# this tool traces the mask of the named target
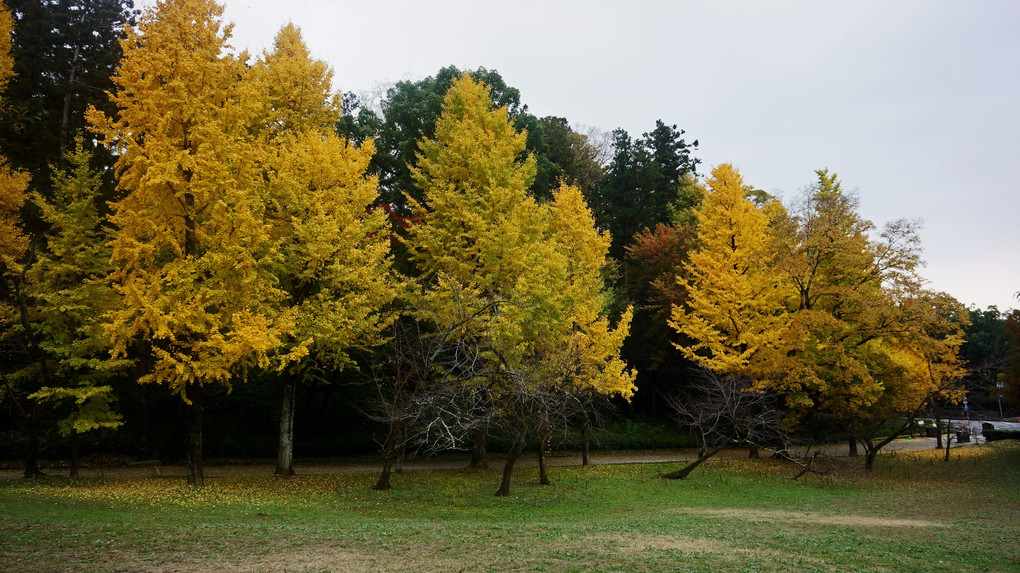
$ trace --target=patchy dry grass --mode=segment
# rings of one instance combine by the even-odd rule
[[[210,479],[202,490],[169,479],[9,480],[0,481],[0,571],[265,571],[711,571],[1020,571],[1020,444],[962,448],[945,464],[932,451],[882,457],[873,476],[842,463],[834,474],[789,480],[797,468],[772,461],[729,460],[711,464],[680,483],[654,477],[673,468],[656,464],[552,469],[553,487],[538,486],[534,469],[520,472],[511,498],[494,498],[498,472],[411,472],[395,476],[393,493],[370,490],[376,476],[361,474],[303,476],[287,480],[268,475]]]

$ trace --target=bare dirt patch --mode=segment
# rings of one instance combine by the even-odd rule
[[[898,519],[859,515],[837,515],[812,512],[798,512],[731,508],[717,509],[685,508],[681,512],[701,516],[750,521],[815,525],[828,525],[846,527],[903,527],[918,528],[945,527],[945,524],[932,521],[912,519]]]

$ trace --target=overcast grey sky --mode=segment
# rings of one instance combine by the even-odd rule
[[[225,19],[235,23],[233,44],[256,54],[269,47],[278,28],[290,20],[301,28],[313,54],[334,66],[336,87],[360,93],[389,82],[426,77],[451,64],[467,70],[482,66],[499,71],[536,116],[553,115],[607,131],[621,126],[635,136],[652,129],[657,118],[686,130],[689,139],[699,139],[704,171],[724,161],[736,165],[748,183],[790,200],[814,180],[814,170],[826,167],[839,174],[845,188],[859,191],[862,214],[880,226],[899,217],[924,219],[925,272],[931,287],[948,292],[966,304],[1020,307],[1013,295],[1020,290],[1020,4],[1015,0],[735,1],[539,1],[492,2],[440,0],[426,1],[226,0]]]

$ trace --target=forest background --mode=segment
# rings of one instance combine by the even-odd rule
[[[296,28],[285,27],[265,54],[230,56],[217,5],[199,1],[164,2],[142,16],[127,2],[10,2],[11,49],[0,144],[10,166],[4,177],[4,451],[24,451],[26,474],[35,474],[40,451],[66,452],[70,445],[170,460],[186,454],[271,456],[285,433],[299,456],[343,455],[409,445],[415,422],[441,420],[451,440],[424,433],[429,448],[476,446],[491,431],[511,453],[531,443],[551,444],[549,412],[567,396],[585,406],[561,417],[584,435],[598,396],[615,396],[617,415],[671,425],[671,398],[712,393],[695,376],[698,365],[770,396],[788,431],[874,440],[880,427],[958,403],[966,390],[974,406],[996,410],[999,380],[1014,388],[1018,316],[993,307],[965,309],[949,295],[929,290],[919,276],[920,246],[915,222],[899,220],[879,230],[860,215],[856,195],[825,169],[800,196],[781,203],[724,163],[706,171],[698,157],[699,142],[661,119],[642,135],[577,128],[567,118],[531,115],[519,92],[493,70],[443,68],[425,79],[393,83],[375,103],[348,93],[336,101],[328,68],[309,54]],[[452,418],[421,405],[422,388],[443,390],[425,395],[457,407]],[[121,25],[137,21],[150,28],[122,44]],[[174,283],[175,295],[157,301],[153,285]],[[466,243],[451,229],[474,228]]]

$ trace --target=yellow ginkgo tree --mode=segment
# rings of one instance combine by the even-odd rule
[[[423,192],[424,204],[411,201],[416,219],[407,239],[410,257],[421,274],[412,300],[416,315],[447,337],[460,361],[445,373],[456,377],[468,392],[486,396],[492,421],[506,432],[510,450],[498,495],[508,495],[512,468],[536,419],[540,419],[550,397],[578,388],[628,397],[633,393],[633,375],[619,359],[619,347],[628,330],[629,314],[613,329],[603,313],[605,294],[600,275],[605,262],[606,238],[594,230],[592,217],[575,187],[563,187],[552,205],[540,205],[527,193],[535,174],[534,158],[523,155],[526,135],[513,128],[506,108],[493,108],[488,86],[462,75],[448,91],[433,139],[421,141],[418,165],[412,170],[416,183]]]
[[[324,62],[312,58],[297,28],[288,24],[278,33],[273,48],[253,67],[251,78],[264,98],[256,129],[261,135],[262,163],[267,183],[265,219],[278,258],[270,267],[286,297],[283,302],[294,314],[293,332],[284,342],[289,351],[307,346],[309,355],[285,369],[284,393],[276,474],[293,475],[293,431],[296,383],[314,367],[342,368],[354,365],[349,353],[354,348],[366,348],[381,341],[381,333],[394,316],[387,308],[401,286],[391,269],[389,235],[385,211],[372,208],[377,198],[377,181],[364,175],[375,148],[370,140],[357,148],[337,136],[335,126],[341,112],[338,96],[331,91],[332,72]]]
[[[260,142],[251,129],[262,99],[255,82],[246,81],[250,73],[245,54],[233,55],[227,51],[231,27],[221,22],[223,8],[210,0],[161,0],[142,14],[137,27],[128,29],[122,43],[124,54],[114,79],[117,89],[111,96],[118,110],[112,117],[90,108],[87,117],[93,131],[117,152],[118,200],[112,203],[114,284],[124,303],[109,315],[115,356],[126,356],[131,348],[140,350],[151,367],[139,382],[166,384],[188,404],[188,483],[202,484],[201,439],[202,387],[211,383],[229,384],[249,366],[265,367],[301,358],[308,350],[306,344],[283,346],[296,330],[297,310],[280,304],[287,295],[273,271],[281,256],[266,215]]]
[[[777,254],[768,211],[755,205],[747,196],[749,191],[739,173],[732,165],[722,164],[715,168],[707,182],[703,202],[695,212],[698,223],[698,249],[690,254],[687,265],[686,304],[673,306],[670,325],[690,342],[676,345],[687,358],[716,373],[739,375],[758,381],[771,377],[781,370],[779,366],[788,341],[789,316],[786,311],[786,302],[793,292],[776,265]]]

